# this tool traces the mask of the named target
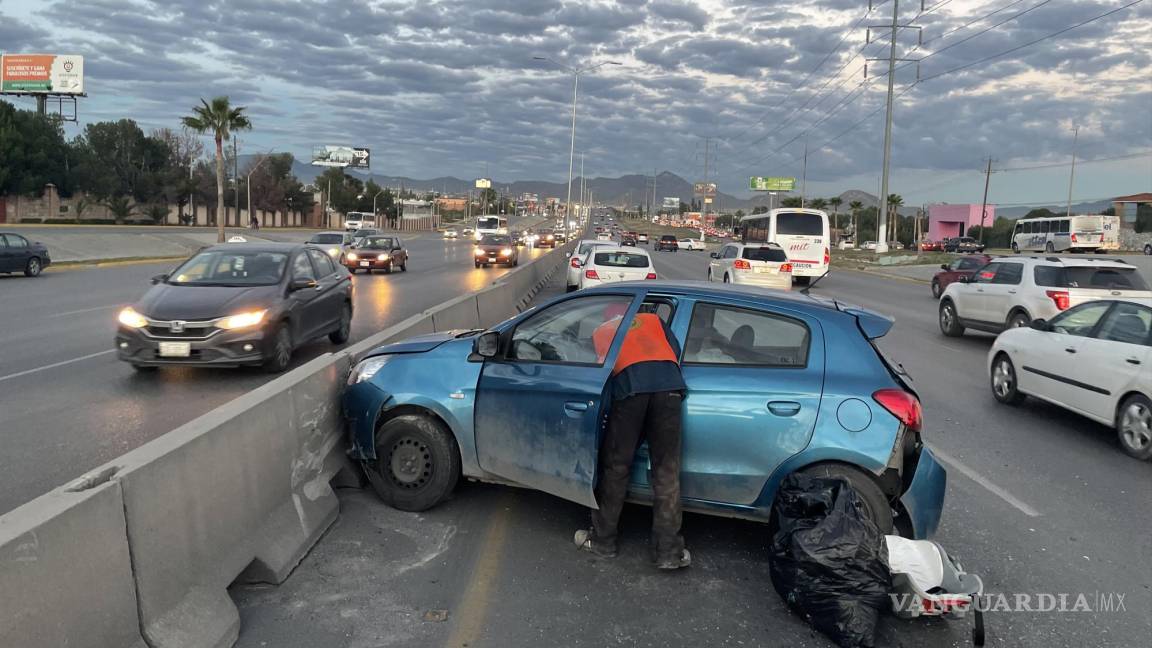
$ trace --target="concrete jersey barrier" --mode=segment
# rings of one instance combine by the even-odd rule
[[[233,645],[240,630],[239,614],[226,589],[234,581],[281,583],[337,517],[339,506],[330,482],[339,475],[360,474],[348,459],[338,399],[353,361],[381,344],[420,333],[487,326],[512,315],[566,259],[562,253],[571,244],[508,273],[488,289],[450,301],[378,333],[342,351],[320,357],[124,455],[77,480],[0,517],[0,645],[24,648],[90,647],[215,648]]]

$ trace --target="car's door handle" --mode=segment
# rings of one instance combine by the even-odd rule
[[[1142,362],[1138,359],[1134,358],[1127,358],[1126,362],[1133,365],[1140,365],[1141,363]]]
[[[571,401],[564,403],[564,409],[569,412],[583,412],[587,411],[589,407],[589,403],[586,402]]]
[[[1015,290],[1009,290],[1008,293],[1011,294],[1017,294],[1017,291]]]
[[[1078,351],[1074,348],[1069,347],[1064,350],[1067,351],[1065,352],[1074,354]]]
[[[801,409],[800,403],[792,401],[772,401],[767,404],[767,408],[774,414],[780,416],[795,416]]]

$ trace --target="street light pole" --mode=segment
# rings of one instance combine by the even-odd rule
[[[246,189],[249,220],[250,224],[254,216],[251,194],[251,176],[259,167],[262,164],[268,159],[268,155],[272,154],[272,150],[269,150],[255,163],[249,171],[246,177]],[[239,206],[237,205],[238,216],[237,219],[239,222]]]

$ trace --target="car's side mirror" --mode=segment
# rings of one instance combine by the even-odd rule
[[[152,277],[151,282],[153,285],[165,282],[168,279],[170,275],[166,273],[162,273]]]
[[[319,284],[315,279],[305,278],[294,278],[289,285],[289,290],[294,292],[295,291],[304,290],[315,287]]]
[[[971,280],[969,276],[965,275],[961,275],[957,280],[961,283],[967,284],[971,282]]]
[[[711,253],[710,254],[710,258],[715,259],[719,259],[721,255],[717,252],[713,252]]]
[[[1053,330],[1052,325],[1046,320],[1042,318],[1038,318],[1031,321],[1029,325],[1030,328],[1039,331],[1048,332]]]
[[[941,269],[946,271],[950,270],[950,268],[948,264],[941,264]]]
[[[481,358],[492,358],[497,355],[499,347],[499,333],[495,331],[485,331],[475,338],[473,346],[473,353]]]

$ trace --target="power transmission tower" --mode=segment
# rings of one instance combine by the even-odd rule
[[[899,59],[896,52],[898,31],[902,28],[916,29],[922,45],[922,28],[909,24],[899,25],[899,0],[893,0],[892,20],[890,26],[890,41],[889,56],[885,59],[866,59],[864,71],[867,79],[867,62],[876,60],[888,62],[886,115],[880,205],[878,216],[878,231],[877,252],[886,252],[888,248],[887,222],[893,112],[895,66],[898,61],[917,62],[917,74],[919,78],[919,59]],[[866,44],[871,42],[871,29],[889,29],[887,25],[869,26],[866,35]],[[921,0],[921,14],[924,9],[923,0]],[[869,11],[874,7],[870,0]]]

